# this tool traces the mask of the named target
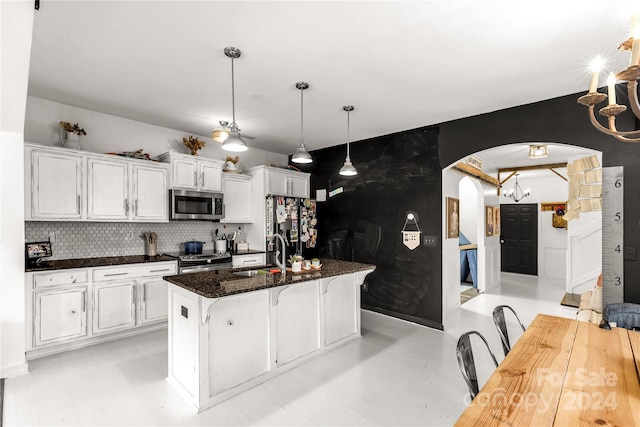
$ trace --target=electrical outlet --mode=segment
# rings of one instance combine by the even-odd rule
[[[424,241],[424,246],[431,247],[436,247],[437,245],[437,236],[433,235],[425,235],[424,238],[423,243]]]
[[[55,239],[56,235],[54,231],[50,231],[49,234],[49,241],[53,243],[54,241],[55,243]]]
[[[128,239],[133,240],[134,236],[134,232],[133,231],[129,231],[128,234]]]

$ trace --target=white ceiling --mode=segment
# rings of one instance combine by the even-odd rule
[[[204,136],[221,120],[231,120],[231,60],[224,55],[224,46],[236,46],[243,54],[235,63],[237,123],[244,133],[257,137],[248,141],[250,147],[291,155],[300,136],[300,92],[294,84],[302,79],[311,85],[304,95],[304,138],[310,150],[346,143],[346,118],[342,105],[353,104],[356,108],[351,114],[351,142],[587,90],[589,82],[588,63],[598,53],[609,59],[609,66],[618,71],[627,65],[629,54],[615,49],[629,34],[628,1],[579,0],[497,1],[434,0],[430,1],[282,2],[260,1],[139,1],[43,1],[35,19],[28,95]]]

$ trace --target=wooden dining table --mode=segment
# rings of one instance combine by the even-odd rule
[[[601,329],[598,325],[565,318],[538,314],[458,420],[455,426],[640,426],[640,332],[626,330],[621,328]]]

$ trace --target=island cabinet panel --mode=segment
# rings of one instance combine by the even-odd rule
[[[236,386],[270,371],[270,355],[269,322],[270,315],[269,290],[262,290],[221,299],[211,308],[211,316],[209,322],[209,352],[210,356],[209,379],[211,396]]]
[[[189,274],[165,277],[169,284],[169,357],[168,382],[198,411],[202,411],[222,401],[245,391],[360,336],[360,286],[374,267],[366,265],[333,260],[324,260],[323,271],[299,275],[259,275],[252,277],[237,275],[233,272],[211,272],[194,281]]]
[[[288,287],[278,293],[276,306],[276,364],[281,366],[319,349],[320,345],[320,302],[319,281],[312,281]]]
[[[189,295],[181,292],[172,291],[170,295],[170,301],[169,348],[169,380],[177,382],[180,386],[179,391],[186,392],[189,401],[198,401],[199,369],[199,340],[198,301],[194,294]]]
[[[358,332],[358,320],[360,303],[359,298],[359,286],[355,286],[356,274],[348,274],[329,278],[322,279],[322,288],[324,303],[324,344],[328,345],[339,341],[355,334]]]

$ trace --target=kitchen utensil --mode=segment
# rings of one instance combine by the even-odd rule
[[[215,243],[215,251],[219,253],[222,253],[227,252],[227,240],[221,240],[223,239],[219,240],[216,240]]]
[[[186,255],[201,254],[203,249],[203,244],[206,242],[192,241],[188,241],[190,242],[185,242],[183,243],[184,247],[184,252]]]

